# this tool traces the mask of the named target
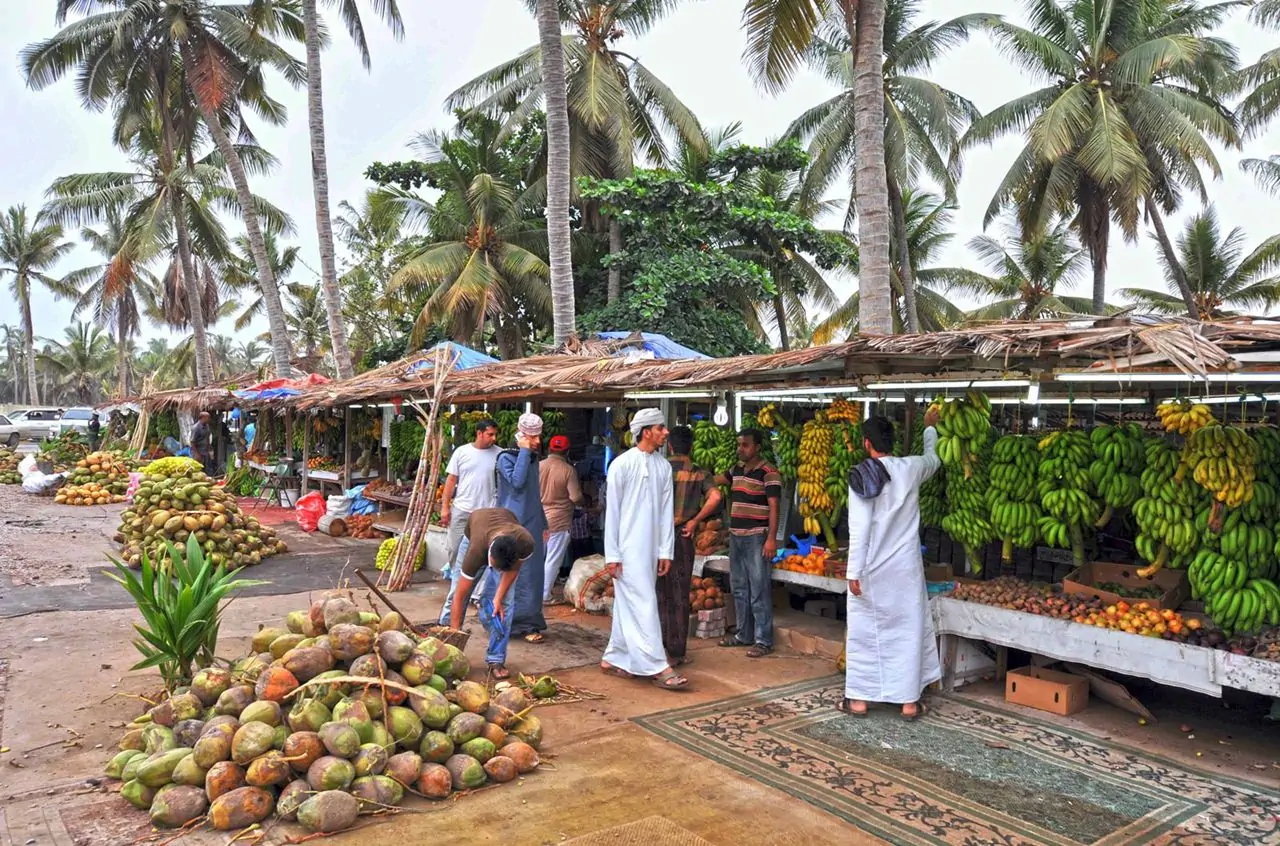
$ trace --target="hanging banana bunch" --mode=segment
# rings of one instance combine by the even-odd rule
[[[1110,523],[1117,509],[1130,509],[1142,494],[1139,477],[1145,466],[1144,433],[1139,425],[1132,423],[1123,426],[1099,425],[1089,433],[1095,458],[1089,470],[1094,489],[1106,506],[1096,525],[1100,529]]]
[[[1029,436],[1007,435],[998,439],[993,446],[989,485],[986,495],[991,524],[995,533],[1002,541],[1002,560],[1007,563],[1012,561],[1013,548],[1032,548],[1039,538],[1039,522],[1042,514],[1035,482],[1039,458],[1036,440]]]
[[[1182,483],[1178,473],[1182,457],[1177,449],[1160,439],[1151,439],[1144,448],[1144,467],[1139,480],[1142,495],[1131,508],[1139,529],[1134,543],[1139,557],[1151,565],[1137,572],[1147,578],[1163,567],[1180,568],[1190,562],[1191,555],[1201,545],[1201,532],[1207,533],[1208,508],[1205,502],[1205,525],[1199,532],[1193,524],[1198,503],[1207,499],[1203,491],[1195,486]]]
[[[930,477],[920,488],[919,495],[920,523],[922,527],[939,528],[946,513],[945,488],[946,473],[940,472]],[[920,455],[923,450],[923,427],[917,426],[914,433],[911,455]]]
[[[833,503],[833,507],[830,511],[829,521],[833,526],[839,522],[840,512],[847,504],[850,471],[867,456],[863,448],[862,428],[860,423],[856,424],[846,422],[833,427],[834,435],[832,454],[824,484]]]
[[[1220,520],[1222,507],[1237,508],[1253,499],[1257,464],[1260,450],[1258,443],[1242,428],[1211,424],[1197,429],[1188,436],[1184,451],[1183,466],[1191,469],[1193,479],[1212,494],[1216,502],[1215,517]]]
[[[1187,571],[1193,599],[1204,600],[1206,612],[1227,635],[1255,633],[1262,625],[1280,625],[1280,593],[1275,582],[1277,575],[1275,532],[1267,525],[1247,522],[1244,509],[1232,510],[1225,518],[1219,533],[1210,528],[1212,506],[1205,505],[1196,514],[1195,522],[1205,544],[1192,556]],[[1265,487],[1267,497],[1273,497],[1269,484],[1260,483],[1259,492]]]
[[[1201,404],[1194,404],[1188,400],[1184,399],[1159,405],[1156,410],[1157,417],[1167,432],[1188,435],[1203,427],[1216,422],[1208,406]]]
[[[826,412],[827,419],[832,423],[860,424],[863,419],[862,406],[843,398],[836,398]]]
[[[966,448],[972,450],[963,461],[956,461],[945,467],[947,514],[941,521],[941,527],[952,539],[962,544],[966,551],[972,574],[982,573],[981,549],[997,537],[990,520],[986,499],[986,492],[989,486],[989,471],[991,452],[991,431],[989,427],[981,440],[969,439]]]
[[[1041,534],[1049,544],[1072,549],[1077,566],[1084,564],[1083,526],[1096,525],[1102,510],[1093,496],[1092,483],[1088,470],[1094,456],[1089,436],[1077,428],[1050,433],[1038,443],[1041,459],[1037,474],[1037,484],[1040,502],[1045,514],[1040,523]]]
[[[989,398],[981,392],[970,389],[963,398],[948,401],[936,400],[931,407],[938,410],[939,419],[936,427],[939,435],[938,454],[945,466],[959,466],[967,478],[973,474],[978,452],[986,444],[991,431]]]
[[[543,435],[544,439],[548,439],[553,436],[557,435],[561,435],[565,433],[566,418],[565,412],[558,410],[543,410],[540,415],[543,421]]]
[[[807,533],[816,535],[825,533],[819,514],[824,520],[834,507],[834,502],[826,486],[826,482],[834,445],[834,429],[827,421],[825,412],[820,411],[802,427],[799,449],[798,483],[799,509],[804,521],[804,529]]]
[[[693,445],[691,457],[696,465],[717,475],[727,473],[737,461],[737,437],[731,430],[720,427],[708,420],[700,420],[693,425]]]

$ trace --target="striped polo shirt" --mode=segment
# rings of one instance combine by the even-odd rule
[[[773,466],[763,461],[750,468],[740,465],[733,468],[728,475],[730,486],[730,533],[737,535],[753,535],[767,532],[769,523],[769,500],[780,499],[782,492],[782,482],[779,474]]]

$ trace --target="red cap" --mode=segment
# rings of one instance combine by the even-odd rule
[[[567,452],[570,446],[569,439],[563,435],[555,435],[550,439],[549,448],[551,452]]]

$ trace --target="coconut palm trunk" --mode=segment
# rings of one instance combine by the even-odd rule
[[[612,304],[621,297],[621,268],[614,264],[608,268],[607,304]],[[609,255],[616,255],[622,251],[623,244],[620,224],[617,219],[611,217],[608,224]]]
[[[19,289],[24,295],[20,298],[23,324],[23,345],[28,396],[28,401],[33,405],[40,405],[40,394],[35,362],[34,332],[33,321],[30,299],[30,286],[28,280],[23,279],[19,281]]]
[[[569,122],[562,37],[556,0],[538,0],[536,14],[538,26],[547,119],[547,200],[546,209],[554,334],[554,342],[561,345],[576,334],[574,288],[569,223],[570,168]]]
[[[894,227],[894,242],[898,275],[902,288],[907,320],[908,331],[913,334],[921,332],[916,293],[914,274],[911,267],[909,236],[901,190],[895,178],[890,175],[886,179]]]
[[[855,173],[860,263],[859,278],[859,326],[862,333],[887,335],[893,333],[890,251],[890,214],[884,141],[884,104],[883,49],[885,0],[858,0],[856,7],[856,29],[854,71],[854,109],[856,117],[855,148],[857,158]],[[843,0],[847,9],[853,0]]]
[[[1092,264],[1093,275],[1092,306],[1093,315],[1105,314],[1106,276],[1109,243],[1110,223],[1108,204],[1100,189],[1094,186],[1084,185],[1080,191],[1078,224],[1082,241],[1088,250]]]
[[[781,351],[788,351],[790,348],[786,317],[785,306],[781,295],[776,295],[772,298],[772,302],[779,335],[779,346]]]
[[[292,350],[280,295],[268,257],[259,219],[242,160],[230,140],[219,116],[202,97],[196,96],[196,100],[204,120],[225,162],[235,187],[257,272],[270,332],[275,377],[288,379],[292,374]],[[189,47],[183,46],[183,63],[194,68],[195,63]]]
[[[128,334],[129,326],[128,313],[123,304],[117,304],[117,346],[118,390],[120,398],[129,397],[130,377],[130,360],[128,352]]]
[[[197,385],[207,384],[214,379],[208,351],[208,341],[204,319],[203,304],[197,280],[189,230],[179,194],[171,189],[168,193],[170,213],[174,220],[180,266],[183,277],[189,324],[192,330],[196,355],[195,379]],[[176,165],[176,144],[171,112],[164,98],[166,92],[163,83],[157,80],[158,104],[162,126],[162,157],[161,166],[167,177],[172,178]]]
[[[317,6],[316,0],[303,0],[307,69],[308,109],[311,149],[312,172],[321,273],[321,283],[332,350],[336,363],[338,376],[344,379],[352,377],[354,372],[343,314],[342,294],[338,284],[329,197],[326,148]]]
[[[1189,281],[1167,232],[1161,215],[1154,202],[1147,198],[1147,211],[1156,233],[1158,242],[1167,264],[1175,280],[1189,317],[1193,320],[1202,319]]]

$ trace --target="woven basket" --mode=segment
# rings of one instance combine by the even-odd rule
[[[448,645],[454,646],[460,650],[465,650],[470,638],[470,632],[453,629],[446,626],[434,625],[420,625],[415,627],[415,632],[422,637],[433,637]]]

